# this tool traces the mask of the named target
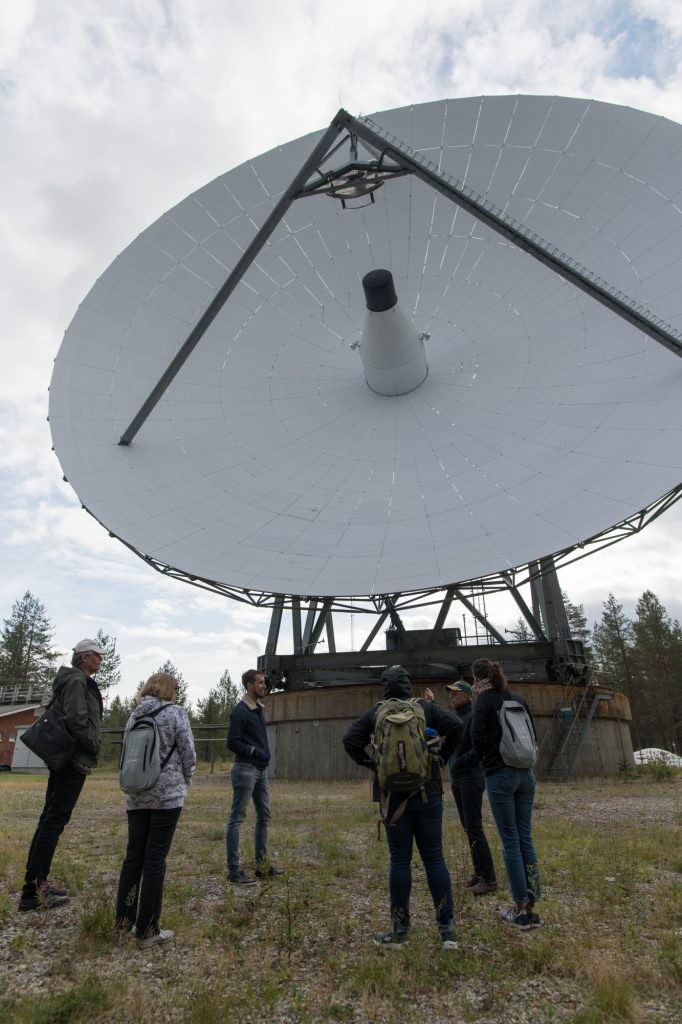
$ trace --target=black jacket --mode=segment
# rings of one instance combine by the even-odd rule
[[[470,700],[458,709],[458,713],[463,723],[463,729],[460,740],[455,751],[449,759],[449,768],[453,785],[465,780],[482,779],[483,771],[477,754],[473,747],[471,736],[472,717],[472,705]]]
[[[499,711],[504,700],[515,700],[521,703],[528,712],[535,732],[535,728],[527,703],[517,694],[510,690],[500,691],[492,689],[479,694],[475,702],[472,720],[471,733],[472,744],[480,760],[484,773],[488,775],[503,768],[507,767],[499,752],[499,745],[502,735],[502,730],[499,721]]]
[[[367,711],[348,728],[342,739],[346,752],[357,765],[373,769],[372,757],[368,750],[374,729],[374,722],[379,702]],[[419,703],[423,707],[427,726],[436,729],[442,738],[440,754],[443,761],[447,761],[458,743],[462,730],[462,722],[458,715],[444,710],[436,703],[420,699]],[[410,683],[397,678],[385,686],[384,695],[385,699],[396,698],[407,700],[412,696]],[[434,767],[431,788],[442,789],[439,764],[434,758]],[[374,785],[374,799],[379,800],[379,790],[375,774]]]
[[[78,742],[71,762],[76,769],[87,775],[96,766],[101,744],[101,724],[103,709],[103,702],[100,690],[95,680],[84,673],[82,669],[69,666],[63,666],[58,669],[53,685],[53,696],[64,714],[69,730]]]
[[[246,701],[241,700],[232,711],[230,716],[227,743],[228,749],[236,755],[236,762],[252,764],[261,770],[265,769],[270,761],[270,754],[263,710],[260,705],[255,709],[250,708]]]

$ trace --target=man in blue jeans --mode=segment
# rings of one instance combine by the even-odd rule
[[[251,668],[242,674],[242,684],[245,690],[244,698],[235,706],[230,716],[227,746],[236,756],[231,775],[233,794],[232,806],[226,833],[228,878],[232,884],[246,886],[255,885],[256,881],[241,868],[239,853],[240,826],[245,819],[249,802],[253,800],[256,812],[255,841],[256,878],[262,878],[283,874],[268,859],[267,847],[270,810],[267,768],[270,761],[270,754],[262,700],[266,693],[266,686],[263,674]]]
[[[435,911],[436,920],[443,950],[456,950],[453,901],[450,875],[442,852],[443,794],[439,759],[433,758],[431,779],[423,798],[420,793],[409,797],[401,813],[398,806],[405,800],[402,795],[391,794],[384,819],[390,856],[389,890],[392,931],[373,935],[373,943],[387,948],[400,947],[408,940],[410,923],[411,867],[413,848],[415,841],[422,860]],[[347,753],[358,765],[374,769],[373,757],[368,753],[379,704],[375,704],[350,726],[342,738]],[[456,714],[445,711],[436,704],[423,699],[419,701],[423,709],[427,727],[441,736],[440,758],[446,761],[456,746],[462,730],[462,722]],[[393,666],[383,671],[384,699],[409,700],[413,697],[410,678],[402,666]],[[374,800],[379,800],[378,780],[374,776]]]

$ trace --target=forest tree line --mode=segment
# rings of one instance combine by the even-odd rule
[[[592,674],[601,684],[623,691],[630,700],[633,715],[632,738],[635,749],[652,746],[680,752],[681,746],[682,705],[680,683],[682,676],[682,629],[653,592],[646,590],[637,601],[634,618],[629,618],[613,593],[604,601],[601,618],[590,628],[582,605],[573,603],[565,593],[564,600],[573,638],[584,643]],[[26,682],[50,685],[60,656],[54,648],[53,630],[45,605],[28,591],[13,606],[0,631],[0,684]],[[178,703],[185,707],[194,726],[225,726],[232,708],[241,697],[241,688],[234,684],[227,668],[205,698],[197,699],[195,708],[189,700],[187,683],[179,669],[169,660],[154,670],[170,672],[178,679]],[[113,693],[121,680],[120,659],[114,638],[100,629],[94,637],[108,653],[96,678],[107,698],[104,729],[122,729],[136,702],[135,697],[125,698]],[[512,639],[529,640],[533,637],[524,620],[520,618],[508,632]],[[210,745],[204,742],[199,756],[210,758]],[[212,735],[207,729],[200,736]]]

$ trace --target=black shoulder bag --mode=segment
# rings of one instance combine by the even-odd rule
[[[22,734],[20,738],[23,743],[46,764],[50,770],[59,771],[72,759],[77,745],[77,741],[68,728],[66,718],[53,697],[41,717]]]

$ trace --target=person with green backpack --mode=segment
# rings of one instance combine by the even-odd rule
[[[443,950],[456,950],[451,879],[442,851],[443,792],[440,765],[446,762],[457,745],[462,729],[459,716],[423,699],[413,699],[410,677],[402,666],[393,666],[383,671],[384,700],[377,703],[352,724],[343,736],[345,750],[355,763],[374,771],[374,800],[379,802],[390,854],[389,884],[391,932],[373,934],[374,944],[389,948],[402,946],[409,938],[412,851],[415,841],[423,863],[434,907]]]

